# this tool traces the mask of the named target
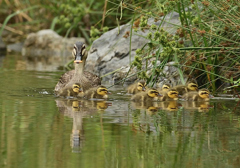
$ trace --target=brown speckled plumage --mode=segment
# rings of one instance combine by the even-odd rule
[[[80,77],[76,79],[73,79],[72,83],[73,81],[73,84],[75,80],[75,82],[79,82],[83,80],[84,85],[83,83],[82,86],[83,84],[83,90],[86,90],[92,87],[97,87],[95,86],[101,85],[101,80],[98,76],[91,73],[92,72],[84,71],[83,73],[85,78],[81,80],[82,79],[78,79],[82,77]],[[60,78],[60,79],[55,88],[55,92],[58,92],[61,88],[65,87],[68,82],[73,78],[75,70],[70,70],[72,71],[69,71],[63,74]],[[89,84],[89,87],[85,85]]]

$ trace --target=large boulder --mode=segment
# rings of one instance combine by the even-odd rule
[[[22,55],[27,56],[71,56],[71,53],[73,48],[73,44],[77,42],[78,41],[85,42],[85,38],[74,38],[76,37],[69,38],[65,38],[57,34],[57,33],[50,29],[45,29],[47,30],[42,30],[36,33],[30,33],[27,37],[24,43],[24,45],[22,49]]]
[[[105,77],[105,81],[113,78],[120,78],[116,80],[121,80],[121,78],[125,76],[128,71],[130,63],[134,58],[136,49],[143,47],[148,41],[145,37],[149,32],[149,30],[140,31],[140,30],[136,32],[132,31],[131,43],[130,40],[130,36],[125,36],[130,33],[131,29],[131,24],[126,24],[111,30],[103,34],[101,37],[94,41],[89,52],[89,53],[85,69],[100,76],[101,76],[114,71],[119,70],[119,72],[113,73]],[[180,25],[179,15],[175,12],[166,15],[165,20],[161,26],[167,31],[172,34],[176,31],[178,25]],[[155,22],[153,18],[148,19],[148,24],[154,24],[158,26],[162,21]],[[137,78],[131,77],[132,81]],[[134,71],[130,73],[137,72]]]

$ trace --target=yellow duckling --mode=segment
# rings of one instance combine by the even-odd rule
[[[148,89],[148,91],[146,92],[141,92],[136,94],[132,96],[131,100],[134,101],[149,102],[154,101],[158,101],[159,97],[162,96],[156,89]]]
[[[188,101],[207,101],[211,98],[214,97],[209,93],[211,92],[207,89],[201,89],[197,92],[189,92],[184,94],[182,98]]]
[[[146,91],[146,82],[142,80],[129,86],[127,90],[127,93],[131,94],[135,94],[143,91]]]
[[[105,86],[100,85],[100,86],[92,88],[86,91],[84,95],[84,98],[89,99],[95,98],[96,99],[106,99],[108,98],[108,94],[110,94]]]
[[[161,101],[167,101],[178,100],[179,94],[178,96],[178,91],[177,90],[172,88],[173,89],[169,89],[168,91],[160,93],[163,95],[163,96],[158,99]]]
[[[57,96],[68,97],[83,97],[83,92],[82,87],[80,83],[75,83],[71,86],[70,86],[63,88],[58,92]]]
[[[188,92],[194,91],[198,91],[198,84],[197,83],[193,81],[190,81],[185,84],[187,85],[178,85],[174,87],[173,88],[177,90],[179,93],[179,95],[182,95]]]
[[[164,94],[163,93],[168,91],[171,87],[170,84],[163,84],[162,88],[159,88],[158,90],[160,94]]]

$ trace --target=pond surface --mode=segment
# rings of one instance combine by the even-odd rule
[[[45,71],[37,66],[36,70],[26,68],[27,64],[25,58],[18,55],[9,55],[0,59],[0,156],[0,167],[22,167],[26,168],[41,167],[61,168],[72,167],[105,167],[109,168],[118,167],[177,167],[239,167],[240,163],[240,111],[239,102],[232,100],[212,100],[208,103],[201,104],[197,103],[188,103],[183,101],[162,103],[160,109],[153,107],[146,107],[142,104],[135,104],[130,101],[130,97],[125,94],[125,86],[115,86],[110,89],[112,94],[107,102],[56,98],[53,94],[53,90],[60,76],[63,72]]]

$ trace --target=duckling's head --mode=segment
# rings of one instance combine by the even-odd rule
[[[140,91],[145,91],[146,89],[146,82],[144,81],[139,81],[137,84],[137,90]]]
[[[198,84],[192,81],[187,83],[187,88],[192,91],[198,91]]]
[[[210,91],[207,89],[200,89],[198,92],[199,96],[203,99],[210,99],[208,98],[212,97],[214,96],[210,95]]]
[[[82,87],[80,83],[74,83],[72,86],[73,92],[78,93],[79,93],[83,92]]]
[[[157,97],[161,97],[162,95],[155,89],[149,89],[148,92],[148,96],[153,98]]]
[[[74,47],[72,53],[72,54],[74,58],[74,63],[78,63],[77,64],[81,63],[86,60],[88,52],[87,54],[87,52],[85,44],[82,42],[76,42],[74,45]]]
[[[162,89],[162,91],[168,91],[170,88],[170,84],[163,84]]]
[[[169,89],[167,93],[169,97],[173,99],[177,99],[179,97],[178,93],[179,94],[177,90],[175,89]]]
[[[103,96],[103,98],[108,98],[108,95],[106,94],[110,94],[109,93],[106,87],[104,86],[99,86],[97,89],[97,94]]]

